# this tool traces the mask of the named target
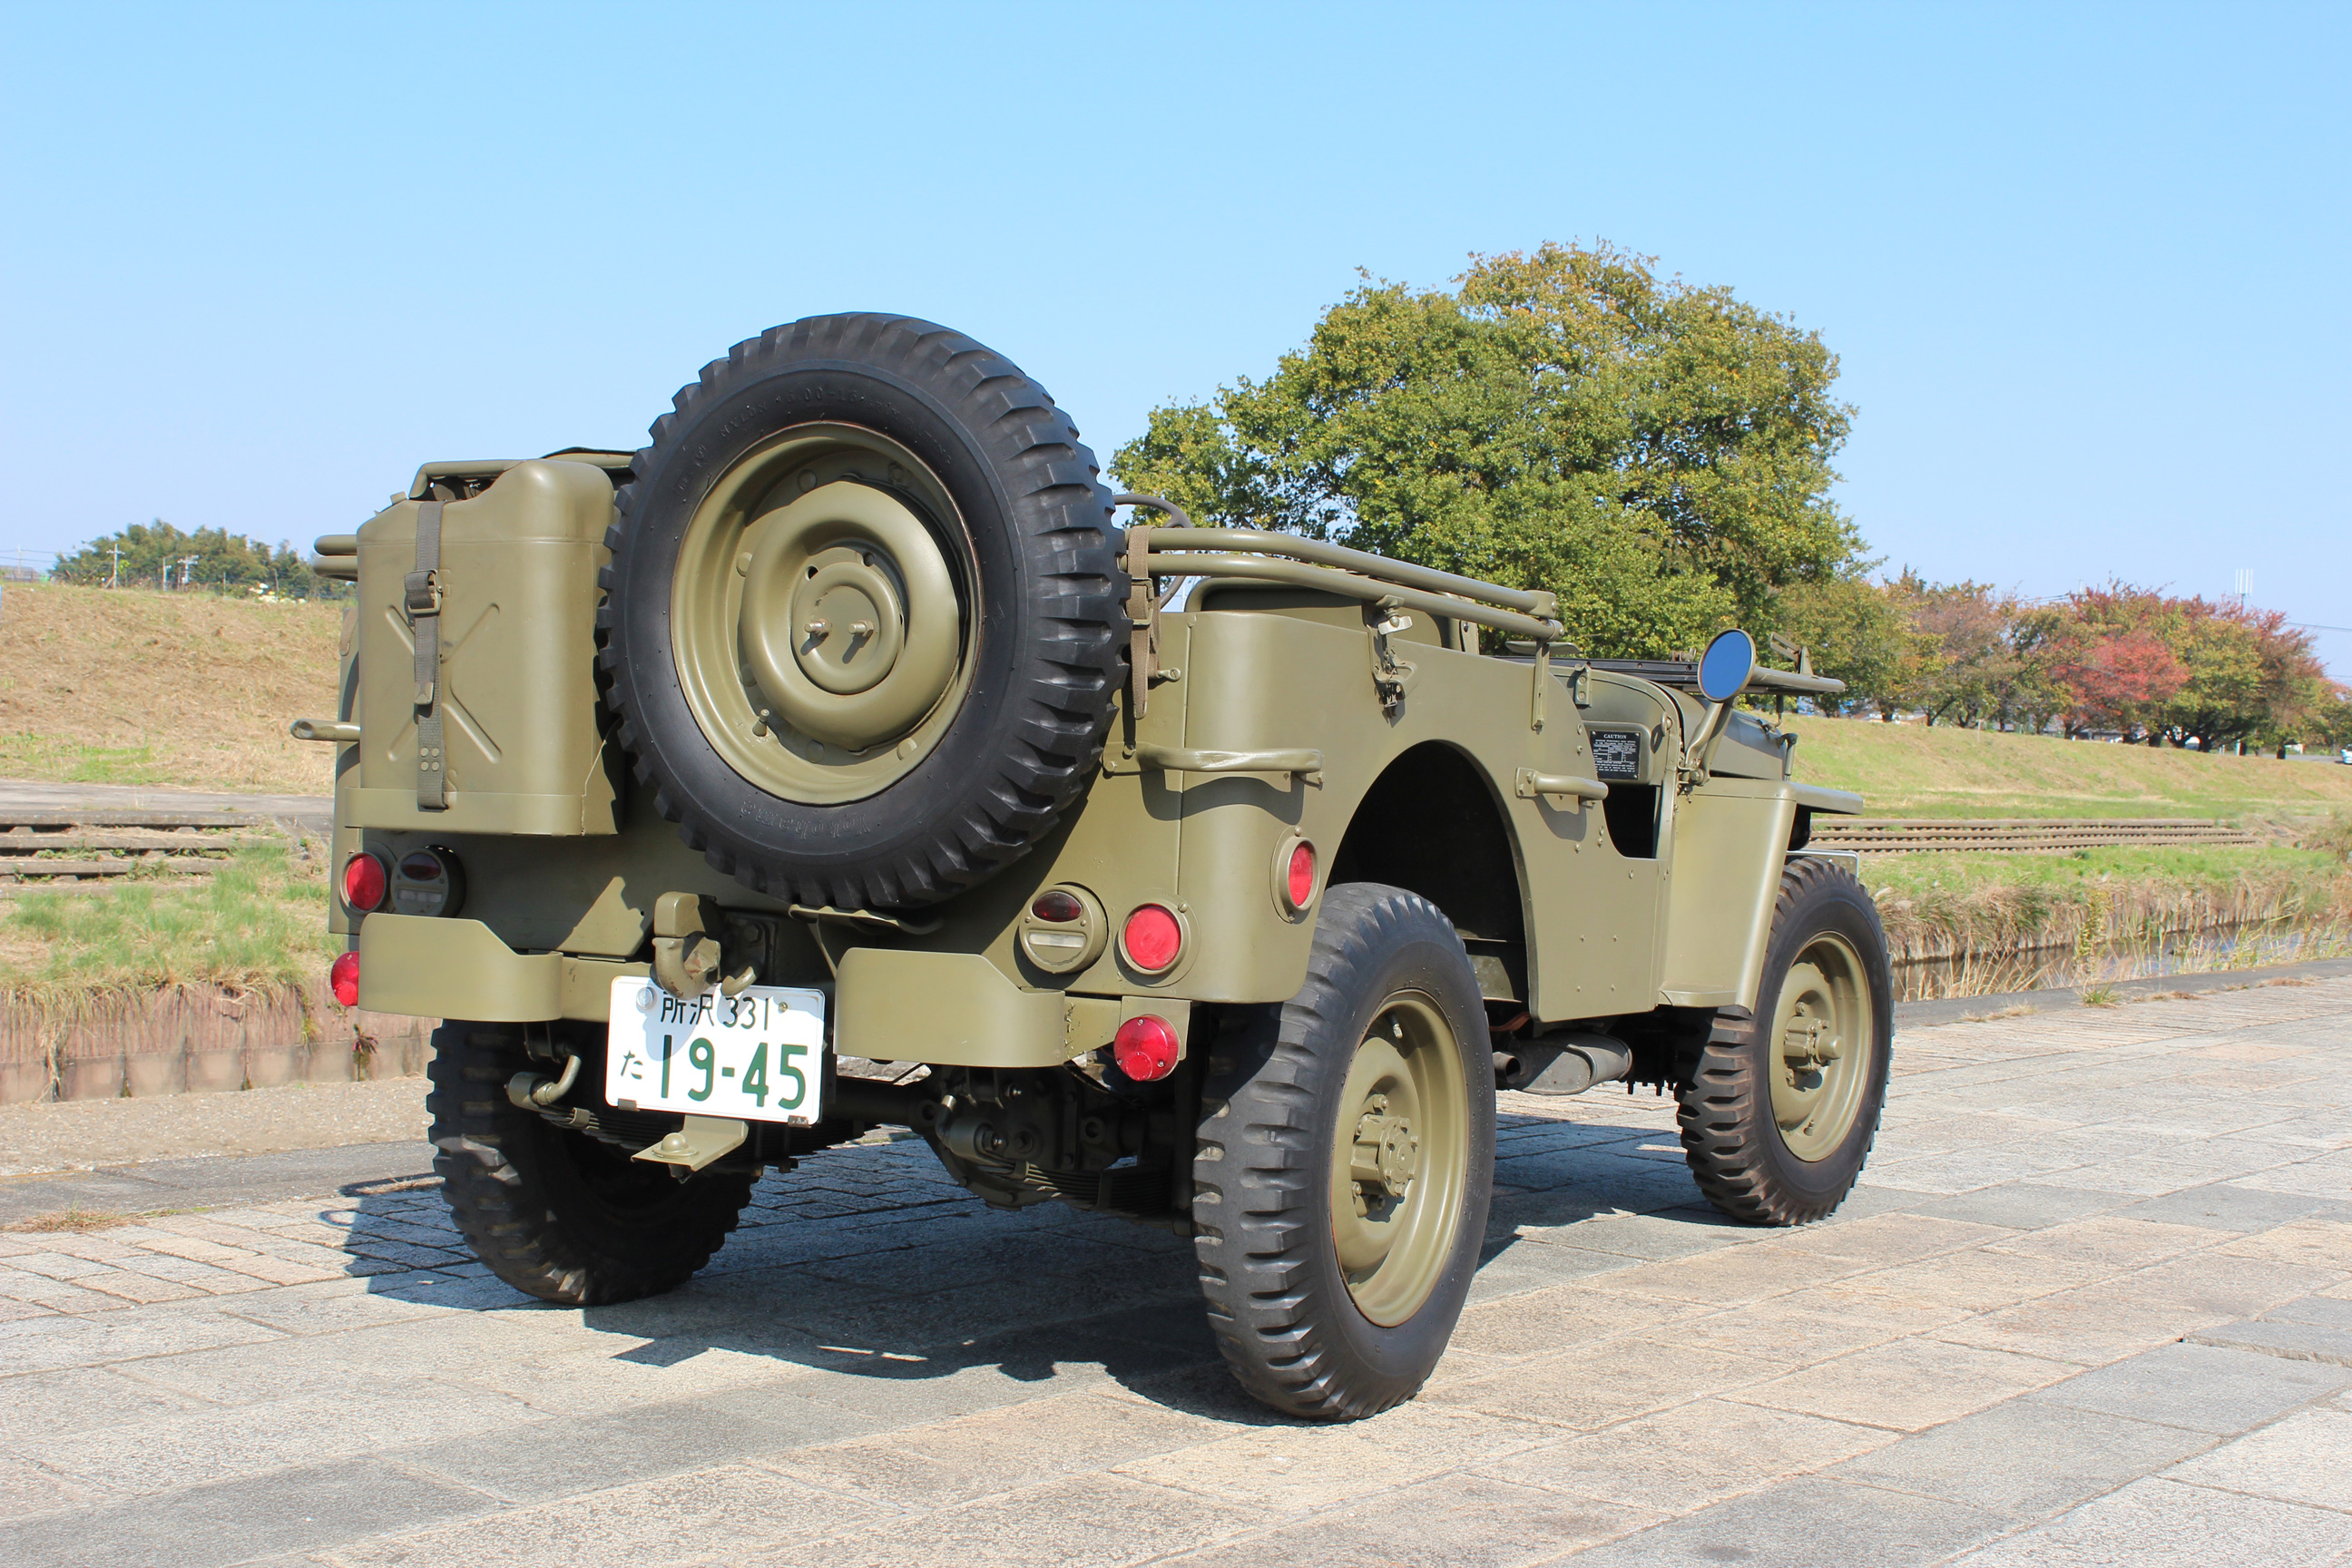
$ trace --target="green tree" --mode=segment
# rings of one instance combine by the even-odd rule
[[[1792,584],[1780,593],[1777,618],[1788,637],[1808,649],[1814,672],[1846,681],[1845,694],[1813,699],[1817,709],[1830,714],[1845,713],[1875,703],[1884,714],[1890,712],[1889,697],[1916,637],[1909,623],[1885,589],[1854,574]]]
[[[1760,635],[1780,628],[1782,588],[1831,582],[1855,565],[1857,535],[1826,494],[1853,411],[1830,395],[1838,363],[1816,335],[1715,289],[1657,278],[1651,260],[1612,247],[1547,245],[1532,253],[1475,258],[1452,293],[1367,279],[1317,323],[1308,341],[1260,382],[1243,378],[1207,403],[1163,406],[1113,461],[1121,484],[1171,498],[1203,523],[1281,529],[1559,595],[1570,639],[1590,653],[1643,656],[1694,646],[1735,621]]]
[[[2281,742],[2293,736],[2307,714],[2323,702],[2330,684],[2311,647],[2310,634],[2287,626],[2283,612],[2263,612],[2199,598],[2174,602],[2175,649],[2189,679],[2161,709],[2161,731],[2177,746],[2194,742],[2201,751],[2215,752],[2249,742]]]
[[[59,561],[52,574],[60,580],[81,584],[153,587],[173,586],[242,592],[264,589],[290,597],[340,597],[348,592],[346,584],[318,577],[289,542],[275,546],[218,529],[201,529],[190,533],[159,519],[93,541]]]

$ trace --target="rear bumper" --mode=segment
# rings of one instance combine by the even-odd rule
[[[833,1027],[836,1053],[876,1059],[992,1068],[1049,1068],[1108,1042],[1127,1008],[1118,998],[1071,997],[1058,992],[1024,990],[977,953],[856,948],[843,957],[834,992]],[[648,965],[513,951],[480,921],[376,914],[361,922],[360,1006],[368,1011],[488,1022],[535,1022],[564,1017],[597,1022],[606,1020],[612,978],[648,973]],[[1190,1011],[1186,1004],[1139,998],[1135,1003],[1171,1016],[1182,1033]]]
[[[610,983],[616,976],[646,974],[649,965],[576,958],[556,953],[517,953],[481,921],[456,918],[402,916],[380,912],[365,917],[360,926],[360,1007],[368,1011],[484,1022],[537,1022],[566,1017],[603,1023],[608,1015]]]

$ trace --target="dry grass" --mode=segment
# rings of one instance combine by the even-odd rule
[[[226,791],[320,795],[331,789],[331,748],[291,740],[285,728],[292,718],[334,714],[341,607],[329,603],[263,604],[203,595],[11,584],[0,624],[0,777],[55,782],[168,784]]]
[[[130,1223],[136,1217],[131,1215],[70,1208],[63,1213],[40,1216],[0,1228],[17,1233],[80,1233],[106,1229]]]

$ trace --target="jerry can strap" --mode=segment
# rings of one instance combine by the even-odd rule
[[[404,578],[404,607],[414,634],[415,726],[417,737],[417,805],[421,810],[446,809],[446,779],[443,714],[439,690],[440,659],[439,623],[444,600],[439,571],[444,501],[424,501],[419,510],[416,538],[416,567]]]

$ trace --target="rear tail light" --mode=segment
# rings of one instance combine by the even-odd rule
[[[457,914],[465,899],[466,882],[463,868],[454,852],[437,846],[407,852],[399,858],[391,879],[391,904],[396,914],[420,916],[447,916]]]
[[[1076,883],[1046,889],[1036,895],[1016,923],[1021,951],[1030,962],[1051,973],[1072,974],[1091,966],[1100,958],[1110,938],[1110,924],[1097,897]]]
[[[337,1002],[347,1008],[356,1006],[359,994],[360,958],[356,952],[346,952],[334,959],[330,971],[330,985]]]
[[[383,858],[373,852],[362,851],[351,857],[342,871],[342,891],[347,906],[362,914],[382,908],[389,887],[390,875]]]
[[[1066,889],[1054,889],[1039,895],[1031,906],[1031,912],[1035,919],[1044,922],[1060,924],[1075,922],[1082,919],[1086,911],[1083,904],[1076,894]]]
[[[1130,1018],[1119,1026],[1113,1042],[1113,1057],[1119,1070],[1135,1082],[1150,1082],[1164,1079],[1173,1071],[1181,1054],[1181,1043],[1172,1026],[1163,1018],[1148,1015]]]
[[[1316,851],[1311,842],[1302,839],[1295,841],[1288,853],[1283,874],[1282,895],[1288,910],[1295,913],[1305,910],[1313,901],[1318,870]]]
[[[1129,963],[1141,973],[1156,974],[1173,967],[1182,951],[1183,930],[1175,913],[1160,904],[1145,904],[1134,910],[1127,919],[1121,936],[1121,948]]]

